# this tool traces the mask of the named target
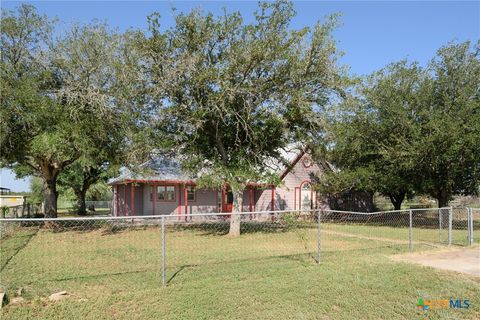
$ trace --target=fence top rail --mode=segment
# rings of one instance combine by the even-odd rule
[[[156,219],[169,218],[171,219],[180,217],[183,218],[187,217],[218,216],[240,215],[261,214],[291,213],[292,212],[316,212],[320,210],[316,209],[310,209],[308,210],[289,210],[267,211],[241,212],[206,213],[183,214],[181,215],[172,214],[154,215],[147,215],[125,216],[103,216],[81,217],[71,217],[49,218],[0,218],[0,222],[7,221],[20,221],[18,222],[27,221],[80,221],[103,220],[120,220],[143,219]]]
[[[266,211],[233,212],[211,213],[198,213],[178,215],[173,214],[155,215],[119,216],[103,216],[81,217],[71,217],[49,218],[0,218],[0,222],[5,222],[14,221],[18,222],[53,221],[70,221],[115,220],[149,219],[153,220],[158,219],[167,218],[171,219],[181,217],[181,218],[196,217],[220,216],[239,215],[239,216],[257,214],[272,214],[295,213],[310,213],[315,212],[349,214],[362,215],[375,215],[391,213],[407,213],[410,211],[425,211],[430,210],[451,209],[451,207],[444,207],[442,208],[430,208],[416,209],[396,210],[388,211],[366,212],[343,211],[339,210],[320,209],[298,210],[288,210]]]

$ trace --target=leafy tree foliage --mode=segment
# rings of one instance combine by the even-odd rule
[[[422,68],[416,64],[409,64],[405,61],[393,64],[371,75],[358,86],[355,96],[339,106],[331,120],[331,148],[328,153],[330,158],[341,170],[327,179],[327,189],[333,190],[356,188],[379,192],[389,197],[396,210],[400,208],[404,197],[415,193],[427,193],[437,199],[439,206],[446,206],[453,194],[477,194],[479,190],[480,142],[479,66],[478,45],[473,48],[467,43],[451,44],[440,49],[427,68]]]
[[[200,182],[210,186],[228,184],[234,194],[234,211],[240,211],[243,190],[249,181],[275,182],[273,176],[264,171],[271,158],[281,158],[280,150],[293,142],[304,142],[316,139],[322,130],[321,121],[316,108],[325,104],[342,86],[342,74],[336,65],[338,53],[330,33],[337,23],[334,16],[310,29],[290,30],[290,21],[296,15],[290,2],[280,1],[272,3],[261,3],[253,23],[245,24],[239,13],[226,13],[219,17],[197,11],[175,16],[176,26],[165,32],[161,32],[158,14],[150,16],[150,27],[151,37],[145,39],[148,73],[151,77],[152,92],[159,107],[157,131],[166,143],[161,147],[182,155],[183,165],[193,172],[203,172]],[[230,235],[238,235],[240,231],[240,221],[232,217]]]
[[[130,63],[131,57],[126,38],[111,31],[104,24],[78,25],[66,30],[58,37],[54,36],[54,21],[38,14],[33,6],[21,5],[16,12],[2,11],[1,27],[2,31],[1,42],[2,55],[1,68],[2,110],[0,157],[2,165],[13,167],[18,175],[31,174],[41,177],[44,183],[44,199],[46,217],[56,217],[57,188],[58,175],[78,159],[96,158],[105,154],[104,149],[115,150],[120,146],[126,135],[124,129],[132,126],[135,113],[130,110],[136,99],[125,99],[130,87],[135,84],[137,63]]]
[[[439,49],[436,56],[431,62],[427,70],[428,77],[422,85],[420,95],[423,109],[419,116],[421,124],[421,136],[412,147],[418,154],[417,163],[419,167],[422,181],[421,190],[436,198],[439,206],[446,206],[453,195],[478,195],[480,188],[480,41],[473,45],[469,42],[449,44]]]
[[[330,175],[326,186],[328,191],[364,190],[372,192],[379,192],[389,197],[395,209],[399,210],[405,197],[412,194],[417,180],[417,169],[414,150],[406,150],[418,139],[420,131],[416,122],[417,94],[422,76],[422,70],[416,65],[409,65],[404,61],[389,66],[373,74],[357,86],[356,95],[342,104],[338,113],[332,120],[331,124],[332,142],[334,146],[330,153],[330,160],[338,166],[341,170]]]

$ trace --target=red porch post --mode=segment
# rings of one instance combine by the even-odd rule
[[[135,206],[134,199],[135,187],[133,182],[132,181],[131,188],[131,215],[135,216]]]
[[[188,194],[187,185],[184,185],[184,197],[185,213],[185,221],[187,221],[188,209]]]
[[[127,197],[126,192],[126,184],[124,184],[123,200],[123,216],[127,215],[126,214],[126,195]]]
[[[179,184],[178,187],[179,192],[177,193],[179,194],[178,198],[178,202],[177,213],[179,217],[180,220],[181,212],[181,196],[182,192],[181,191],[181,186],[183,185]]]
[[[155,215],[156,204],[157,192],[157,187],[154,183],[151,187],[152,189],[152,215]]]

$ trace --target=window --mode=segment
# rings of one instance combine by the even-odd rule
[[[160,200],[165,200],[165,186],[157,186],[157,199]]]
[[[156,187],[157,191],[157,200],[164,201],[175,201],[175,186],[158,186]],[[153,201],[152,192],[151,193],[150,191],[150,200]],[[151,187],[151,191],[154,190]]]
[[[193,186],[187,186],[187,200],[190,201],[195,201],[195,187]]]
[[[174,201],[175,199],[175,186],[166,186],[165,189],[165,199],[168,201]]]
[[[306,168],[310,168],[308,167],[312,166],[312,162],[310,158],[306,157],[307,158],[304,158],[302,162],[303,162],[303,166]]]

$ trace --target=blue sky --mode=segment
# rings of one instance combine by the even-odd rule
[[[367,74],[382,67],[391,62],[406,58],[425,64],[432,58],[439,47],[451,41],[463,41],[468,40],[477,41],[480,37],[480,1],[463,2],[457,1],[427,1],[423,2],[403,1],[303,1],[294,3],[297,15],[292,24],[292,28],[300,28],[306,26],[313,26],[316,21],[332,13],[342,13],[341,21],[342,25],[334,33],[338,46],[345,54],[340,62],[349,66],[352,74],[360,75]],[[155,11],[161,14],[163,27],[170,27],[173,22],[171,8],[181,11],[187,11],[197,7],[221,15],[224,6],[228,11],[240,11],[247,22],[252,20],[254,10],[257,6],[257,1],[239,1],[233,2],[211,1],[146,1],[106,1],[102,2],[84,1],[36,1],[28,3],[34,4],[40,12],[52,16],[56,16],[67,25],[73,22],[88,22],[94,19],[105,20],[112,26],[124,30],[130,28],[146,28],[146,16]],[[28,181],[15,180],[13,175],[9,170],[1,169],[0,174],[0,185],[11,188],[15,191],[28,190]],[[2,9],[12,9],[23,2],[2,1]]]

